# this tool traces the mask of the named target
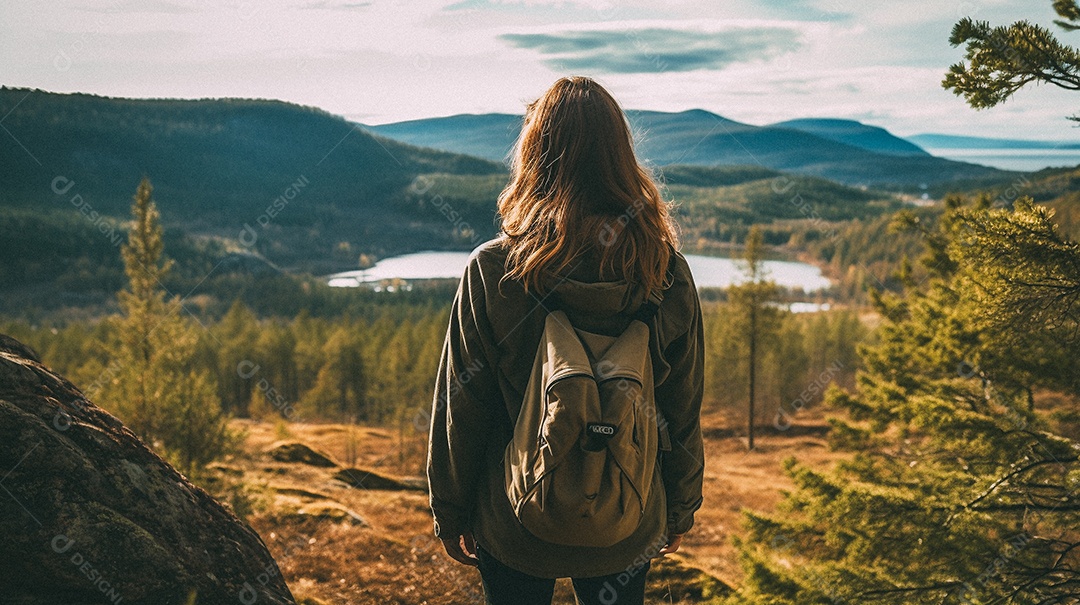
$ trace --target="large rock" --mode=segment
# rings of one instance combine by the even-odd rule
[[[304,443],[296,442],[277,442],[271,446],[268,452],[271,458],[279,462],[307,464],[312,466],[330,468],[339,466],[329,456],[312,448]]]
[[[0,603],[31,605],[111,603],[167,605],[187,603],[192,591],[198,604],[232,603],[281,605],[295,602],[277,566],[259,536],[241,520],[163,461],[115,418],[84,398],[77,388],[39,363],[33,352],[13,339],[0,335],[0,536]]]
[[[333,478],[346,484],[355,489],[399,491],[427,491],[427,484],[425,478],[415,477],[404,477],[396,478],[381,474],[373,470],[356,468],[343,468],[332,474]]]

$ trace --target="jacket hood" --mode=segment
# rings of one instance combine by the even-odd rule
[[[557,297],[555,304],[561,308],[576,315],[597,316],[609,317],[623,312],[632,313],[643,300],[644,296],[637,284],[625,280],[592,282],[586,282],[564,277],[553,289],[553,296]]]

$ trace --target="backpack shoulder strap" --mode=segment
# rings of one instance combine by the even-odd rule
[[[663,298],[662,289],[655,289],[650,291],[636,312],[631,318],[633,320],[638,320],[648,324],[658,310]],[[673,269],[675,261],[674,247],[671,247],[672,254],[669,259],[669,263],[665,273],[666,282],[670,284],[673,280]]]
[[[636,320],[640,321],[648,326],[650,321],[655,315],[663,298],[662,294],[658,291],[652,291],[643,302],[633,316],[631,321]],[[658,451],[658,455],[662,456],[664,451],[671,451],[672,447],[666,419],[663,416],[662,412],[654,401],[654,411],[656,416],[659,439]]]
[[[637,320],[643,323],[648,324],[658,310],[663,298],[659,291],[652,291],[641,304],[638,309],[630,319]]]

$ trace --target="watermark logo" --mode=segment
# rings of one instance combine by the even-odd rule
[[[441,393],[435,401],[433,410],[421,409],[417,410],[413,417],[414,428],[418,431],[426,431],[430,425],[432,413],[440,411],[446,407],[448,400],[454,397],[478,374],[484,369],[484,364],[477,359],[459,373],[446,391]]]
[[[63,534],[58,534],[52,539],[50,544],[53,551],[58,554],[66,555],[71,552],[70,561],[109,602],[117,605],[122,602],[123,598],[117,590],[94,564],[81,552],[73,549],[76,541]]]
[[[263,395],[266,401],[285,418],[292,420],[295,413],[295,407],[265,378],[259,378],[256,387]],[[239,377],[248,380],[252,379],[261,371],[261,365],[249,360],[243,360],[238,363],[236,370]]]
[[[264,229],[309,185],[309,181],[305,175],[300,175],[297,180],[288,186],[281,195],[273,199],[263,212],[254,220],[259,229]],[[240,243],[247,247],[253,247],[258,239],[258,233],[252,225],[245,222],[238,236]]]
[[[779,430],[784,431],[792,427],[792,418],[796,415],[817,396],[821,394],[834,378],[838,374],[844,369],[844,364],[837,360],[817,376],[800,394],[797,398],[786,405],[782,404],[778,410],[774,419],[774,427]]]
[[[117,228],[116,223],[94,209],[92,205],[76,192],[69,201],[95,228],[107,238],[114,247],[120,246],[125,238],[123,232]],[[65,196],[75,186],[75,182],[64,176],[56,176],[51,183],[52,192],[60,196]]]
[[[630,223],[630,221],[640,215],[645,208],[646,201],[642,198],[636,198],[626,209],[626,210],[615,219],[614,224],[610,222],[606,221],[602,224],[600,233],[598,237],[600,244],[604,247],[609,247],[615,243],[620,235]]]
[[[245,582],[238,593],[238,600],[245,605],[253,605],[258,601],[259,593],[255,587],[249,582]],[[271,579],[277,576],[279,572],[275,564],[271,563],[265,566],[263,570],[256,578],[256,582],[264,587],[268,587]]]

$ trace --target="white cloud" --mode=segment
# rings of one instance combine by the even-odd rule
[[[545,63],[556,69],[575,72],[616,73],[660,73],[702,70],[716,71],[738,63],[759,63],[797,50],[801,45],[799,31],[774,24],[736,27],[726,23],[722,29],[702,29],[699,24],[680,23],[671,25],[654,25],[628,24],[621,27],[607,26],[526,33],[506,33],[498,36],[512,45],[537,51]]]

